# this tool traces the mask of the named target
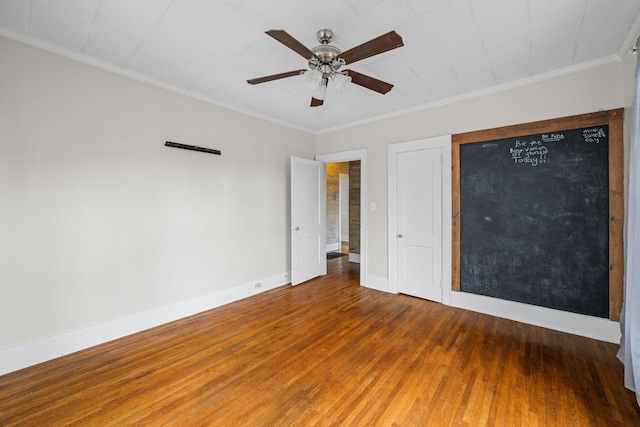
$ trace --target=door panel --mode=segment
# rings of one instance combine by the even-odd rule
[[[397,224],[397,274],[398,292],[440,302],[442,298],[441,280],[442,276],[442,209],[441,148],[399,152],[396,156],[397,190],[396,212]]]
[[[324,230],[326,213],[325,208],[325,167],[324,163],[306,159],[291,157],[291,285],[296,285],[326,273],[325,236]]]

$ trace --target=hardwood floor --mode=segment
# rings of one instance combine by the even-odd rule
[[[640,425],[640,414],[633,395],[622,386],[622,365],[615,357],[615,345],[449,307],[406,296],[387,294],[357,286],[358,266],[343,257],[330,261],[328,276],[294,287],[286,286],[176,322],[0,377],[0,426],[112,425],[321,426],[427,426],[616,426]]]

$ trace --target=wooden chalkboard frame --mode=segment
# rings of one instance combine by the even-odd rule
[[[452,290],[460,292],[460,145],[464,144],[490,141],[534,134],[548,133],[594,126],[609,125],[608,155],[609,187],[609,319],[617,322],[622,308],[623,290],[623,270],[624,266],[623,239],[624,206],[623,193],[623,122],[624,108],[605,111],[491,129],[452,135]]]

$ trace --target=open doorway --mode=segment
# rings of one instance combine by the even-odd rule
[[[331,259],[347,255],[350,262],[360,263],[360,192],[361,160],[343,162],[326,163],[326,244],[327,258]]]
[[[350,216],[357,214],[358,221],[350,224],[349,235],[349,259],[353,261],[346,264],[355,265],[359,265],[360,277],[360,286],[367,286],[367,278],[366,274],[367,268],[367,257],[366,253],[367,249],[367,212],[365,208],[367,201],[367,149],[356,150],[327,154],[317,155],[315,159],[326,164],[346,162],[355,165],[359,165],[359,170],[349,170],[349,185],[352,190],[357,183],[358,192],[351,190],[349,195],[350,205]],[[355,238],[354,227],[357,231],[358,240],[356,245]]]
[[[345,262],[360,264],[360,173],[361,169],[360,160],[355,161],[326,163],[326,221],[325,234],[327,257],[327,271],[336,268],[343,269]],[[340,261],[331,261],[339,257]]]

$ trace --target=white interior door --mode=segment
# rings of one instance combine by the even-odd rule
[[[326,205],[325,194],[326,188],[324,163],[307,159],[291,157],[291,285],[296,285],[326,273],[325,229]]]
[[[397,254],[397,282],[398,292],[442,303],[442,163],[442,148],[432,148],[412,151],[400,152],[396,154],[396,187]]]

